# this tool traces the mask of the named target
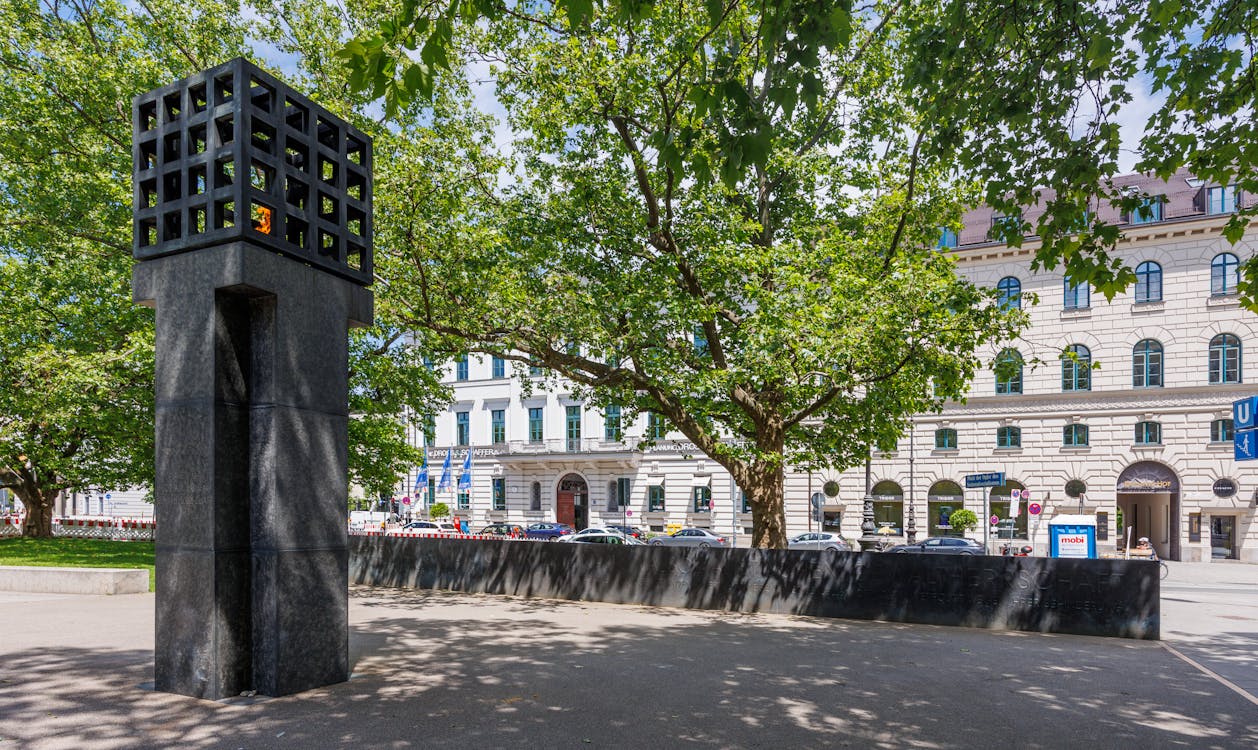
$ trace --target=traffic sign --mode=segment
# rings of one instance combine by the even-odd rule
[[[1001,521],[997,515],[993,514],[990,518],[990,525],[995,526]]]
[[[1038,503],[1030,503],[1028,506],[1028,513],[1031,515],[1039,515],[1042,511],[1042,506]]]
[[[1029,500],[1031,494],[1029,489],[1022,489],[1020,492],[1021,499],[1025,500]]]
[[[626,510],[625,513],[626,516],[631,516],[633,515],[633,511],[629,510]]]
[[[1258,430],[1253,429],[1235,431],[1234,446],[1234,459],[1238,461],[1253,460],[1258,459]]]
[[[111,493],[106,493],[105,495],[105,499],[107,500],[111,500],[113,498],[112,497]]]
[[[983,473],[965,475],[965,484],[966,488],[998,487],[1004,484],[1004,476],[1003,472],[989,472]]]
[[[811,506],[816,511],[820,511],[825,503],[825,494],[818,492],[811,495]]]

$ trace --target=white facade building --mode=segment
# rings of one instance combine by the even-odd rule
[[[984,286],[997,287],[1030,313],[1031,325],[1019,340],[980,355],[1013,357],[1023,362],[1019,375],[999,378],[990,371],[976,379],[966,402],[950,404],[939,414],[919,415],[894,454],[874,456],[870,470],[876,524],[891,541],[951,533],[945,519],[958,506],[1004,521],[1002,535],[1047,547],[1047,519],[1061,513],[1096,515],[1101,550],[1112,550],[1129,529],[1132,540],[1146,535],[1165,559],[1199,560],[1227,557],[1258,561],[1258,463],[1234,461],[1231,403],[1258,393],[1258,368],[1243,355],[1258,344],[1258,317],[1237,304],[1237,267],[1258,247],[1258,229],[1232,246],[1219,231],[1243,197],[1226,187],[1202,185],[1182,173],[1165,184],[1135,175],[1124,182],[1165,197],[1133,220],[1108,206],[1098,207],[1099,218],[1125,226],[1116,251],[1139,274],[1137,283],[1112,300],[1069,284],[1061,273],[1029,270],[1038,243],[1030,237],[1017,249],[987,239],[993,223],[1002,220],[986,208],[969,212],[959,235],[944,233],[960,273]],[[636,445],[652,426],[645,417],[616,431],[599,405],[584,404],[562,389],[526,392],[509,364],[473,357],[446,372],[456,401],[437,421],[428,461],[433,486],[449,449],[453,486],[469,445],[473,451],[472,488],[466,493],[419,493],[414,510],[433,498],[446,502],[473,527],[497,521],[559,520],[579,526],[623,522],[658,530],[688,524],[749,538],[752,518],[729,474],[674,433],[641,452]],[[860,537],[867,475],[862,467],[839,473],[787,473],[786,512],[790,533],[807,531],[821,523],[851,539]],[[967,473],[1003,472],[1006,486],[987,490],[963,490]],[[828,479],[838,481],[838,496],[818,496],[824,520],[815,522],[808,503]],[[1028,496],[1011,520],[1010,492],[1025,489]],[[972,537],[998,535],[984,523]],[[413,497],[414,472],[400,494]],[[1042,512],[1028,518],[1031,502]]]

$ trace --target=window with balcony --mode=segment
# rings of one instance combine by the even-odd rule
[[[665,509],[665,500],[664,487],[661,485],[652,485],[648,487],[648,511],[653,512],[663,512]]]
[[[1163,347],[1157,340],[1147,339],[1137,343],[1133,350],[1133,388],[1144,388],[1163,387]]]
[[[492,444],[501,444],[506,442],[505,427],[505,410],[500,409],[491,411],[491,427],[490,434]]]
[[[1135,431],[1134,440],[1137,445],[1158,445],[1162,442],[1160,422],[1142,421],[1135,424]]]
[[[492,377],[496,379],[501,379],[506,377],[506,360],[501,357],[495,355],[492,359]]]
[[[529,442],[534,444],[543,442],[544,437],[543,428],[543,408],[539,407],[530,407],[528,411],[528,436]]]
[[[1237,256],[1231,253],[1226,252],[1216,255],[1211,261],[1211,296],[1224,296],[1236,294],[1238,290],[1239,278],[1239,262]]]
[[[1062,392],[1089,391],[1091,383],[1090,375],[1092,366],[1090,351],[1085,345],[1070,345],[1062,356]]]
[[[1063,305],[1065,310],[1077,310],[1088,309],[1090,306],[1090,288],[1089,283],[1075,284],[1067,277],[1063,282]]]
[[[998,283],[997,287],[999,303],[1004,309],[1011,310],[1017,310],[1021,309],[1021,287],[1020,280],[1015,277],[1009,276],[1001,279]]]
[[[1210,441],[1217,443],[1232,443],[1235,437],[1233,420],[1229,418],[1213,420],[1210,427]]]
[[[569,405],[565,407],[566,415],[566,423],[565,434],[567,442],[567,450],[570,452],[577,452],[581,450],[581,407],[578,405]]]
[[[456,445],[465,446],[469,444],[470,432],[470,415],[468,411],[456,412]]]
[[[1013,426],[1001,426],[997,428],[996,440],[997,439],[997,448],[1021,448],[1021,431],[1019,427]]]
[[[952,428],[940,428],[935,431],[934,440],[935,450],[950,450],[957,449],[958,445],[958,441],[957,430]]]
[[[1014,349],[1005,349],[997,358],[995,368],[995,392],[999,395],[1021,394],[1023,390],[1023,360],[1019,352]]]
[[[494,477],[492,480],[492,508],[496,511],[506,511],[506,501],[505,478],[501,477]]]
[[[622,440],[621,406],[615,404],[610,404],[605,407],[604,414],[604,440],[610,442],[618,442]]]
[[[1138,265],[1136,270],[1135,301],[1141,303],[1157,302],[1162,300],[1162,269],[1159,263],[1151,261],[1145,261]]]
[[[1239,338],[1231,334],[1220,334],[1212,339],[1209,346],[1208,365],[1208,384],[1237,384],[1241,382],[1241,344]]]
[[[1070,424],[1063,427],[1063,446],[1068,447],[1086,447],[1089,445],[1088,440],[1088,429],[1087,425],[1079,424]]]
[[[469,378],[469,355],[465,353],[458,358],[456,365],[456,380],[461,381],[467,381]]]

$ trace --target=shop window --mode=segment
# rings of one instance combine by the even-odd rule
[[[874,501],[873,506],[875,524],[876,528],[891,528],[894,535],[903,535],[903,525],[904,505],[902,501]]]
[[[1188,517],[1188,526],[1189,542],[1201,542],[1201,513],[1190,513]]]

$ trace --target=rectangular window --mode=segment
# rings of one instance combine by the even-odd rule
[[[1201,542],[1201,513],[1190,513],[1188,519],[1188,533],[1190,542]]]
[[[462,354],[456,364],[456,379],[459,381],[465,381],[469,379],[469,354]]]
[[[750,501],[745,492],[740,488],[738,488],[738,501],[740,510],[739,512],[743,514],[750,514],[752,511]]]
[[[529,368],[529,377],[539,377],[543,375],[543,367],[530,365]]]
[[[876,529],[890,528],[891,532],[881,532],[882,534],[901,535],[903,525],[904,505],[902,501],[879,501],[873,503],[874,519]]]
[[[1090,307],[1090,287],[1088,283],[1076,284],[1072,283],[1069,279],[1065,279],[1063,287],[1063,305],[1066,310],[1086,309]]]
[[[958,443],[957,430],[950,428],[942,428],[935,431],[935,449],[940,450],[949,450],[958,448]]]
[[[1223,187],[1212,187],[1207,190],[1206,213],[1212,215],[1217,214],[1232,213],[1237,209],[1239,190],[1235,185]]]
[[[570,405],[566,407],[566,428],[565,433],[567,441],[567,450],[571,452],[581,451],[581,407],[576,405]]]
[[[1219,419],[1211,422],[1211,434],[1210,438],[1211,442],[1234,442],[1234,423],[1232,419]]]
[[[491,443],[496,444],[500,444],[505,443],[505,410],[491,410]]]
[[[619,442],[622,438],[621,413],[621,409],[620,405],[610,404],[605,407],[605,433],[604,438],[606,441]]]
[[[460,510],[470,510],[470,493],[465,490],[458,492],[457,499],[457,508]]]
[[[456,413],[456,445],[465,446],[469,444],[470,422],[469,423],[470,416],[469,412],[464,411]]]
[[[430,414],[425,418],[422,430],[424,443],[425,447],[431,447],[435,444],[436,430],[436,416]]]
[[[530,491],[530,511],[541,511],[541,483],[536,481],[532,483]]]
[[[941,229],[941,234],[937,246],[938,250],[956,248],[958,244],[958,236],[955,230],[946,227]]]
[[[989,230],[989,238],[996,240],[1004,239],[1010,234],[1016,234],[1021,232],[1021,216],[1017,215],[993,215],[991,221],[991,226]]]
[[[1088,446],[1088,426],[1081,424],[1072,424],[1064,427],[1063,432],[1063,445],[1069,447],[1084,447]]]
[[[497,356],[493,356],[492,361],[492,377],[496,379],[500,379],[505,377],[506,361],[502,358]]]
[[[663,512],[665,509],[665,498],[664,487],[660,485],[653,485],[648,487],[648,511],[653,512]]]
[[[705,330],[701,324],[695,324],[693,332],[693,343],[694,351],[697,356],[704,357],[708,356],[710,352],[709,345],[706,335]]]
[[[692,496],[693,500],[693,511],[697,513],[705,513],[711,511],[711,491],[710,487],[704,486],[697,486],[693,488]]]
[[[436,486],[437,480],[434,476],[429,478],[425,502],[425,507],[430,507],[436,502]]]
[[[647,437],[654,440],[663,439],[668,431],[666,420],[661,416],[653,412],[648,412],[648,418]]]
[[[505,477],[494,477],[492,480],[492,508],[496,511],[506,511]]]
[[[1154,445],[1161,444],[1161,434],[1160,423],[1154,422],[1138,422],[1135,427],[1135,440],[1136,444],[1145,445]]]
[[[540,407],[530,407],[528,411],[529,417],[528,435],[530,443],[541,443],[543,440],[543,409]]]
[[[615,483],[615,504],[617,508],[623,508],[629,505],[630,496],[632,482],[631,478],[618,478]]]
[[[997,428],[997,448],[1017,448],[1021,447],[1021,437],[1020,428],[1015,426],[1002,426]]]

